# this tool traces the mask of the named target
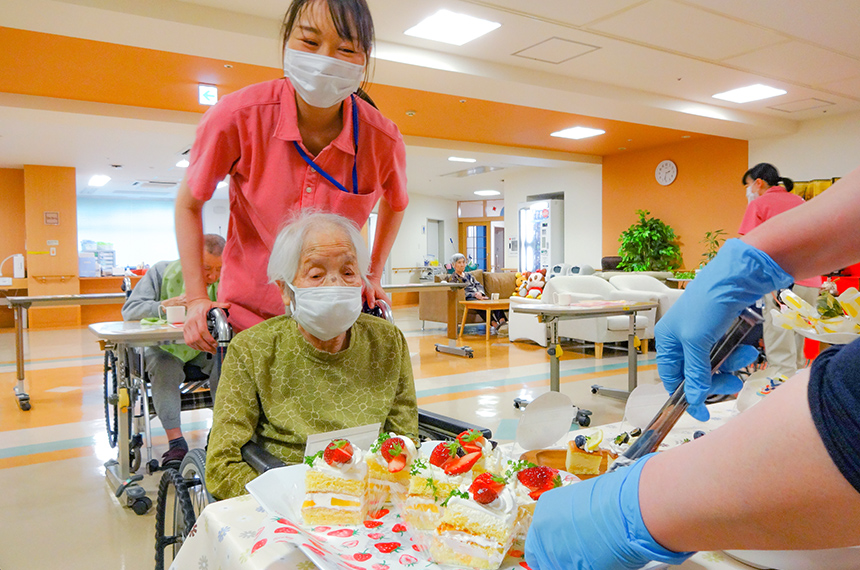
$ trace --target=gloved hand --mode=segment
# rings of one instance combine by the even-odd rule
[[[639,504],[639,479],[644,465],[655,454],[649,454],[632,465],[597,477],[544,493],[538,501],[525,544],[526,562],[532,570],[607,570],[640,568],[651,561],[679,564],[691,556],[691,552],[676,553],[665,549],[654,540],[643,522]]]
[[[717,393],[711,374],[709,354],[712,347],[743,309],[755,303],[760,297],[777,289],[787,287],[793,282],[793,278],[783,270],[765,253],[737,239],[730,239],[723,245],[718,254],[689,284],[684,293],[655,327],[658,373],[668,391],[673,392],[686,377],[685,391],[689,405],[688,412],[697,419],[705,422],[710,416],[703,402],[710,392]]]

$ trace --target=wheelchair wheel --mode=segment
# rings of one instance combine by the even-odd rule
[[[104,380],[103,389],[105,418],[108,441],[111,448],[116,448],[118,429],[118,417],[117,370],[116,355],[110,350],[105,350],[104,359]]]
[[[163,570],[169,567],[193,526],[196,519],[192,504],[192,500],[181,474],[176,469],[167,469],[163,474],[159,484],[156,509],[156,539],[155,552],[156,570]]]
[[[183,459],[179,469],[181,475],[189,492],[194,513],[196,519],[207,505],[215,501],[205,487],[205,450],[197,448],[189,451]]]

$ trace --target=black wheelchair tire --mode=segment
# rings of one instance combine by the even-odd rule
[[[181,474],[176,469],[168,469],[163,472],[158,489],[156,509],[155,554],[156,570],[164,570],[169,567],[185,538],[191,531],[196,520],[190,495]]]
[[[207,505],[215,501],[205,486],[205,450],[198,448],[190,450],[183,459],[179,469],[188,490],[191,498],[192,505],[196,519]]]
[[[105,418],[108,441],[111,448],[115,448],[117,443],[118,426],[117,381],[117,374],[116,357],[111,350],[105,350],[104,359],[103,393]]]

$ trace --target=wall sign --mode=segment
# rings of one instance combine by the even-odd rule
[[[59,225],[59,212],[44,212],[44,225]]]

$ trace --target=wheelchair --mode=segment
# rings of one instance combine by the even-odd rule
[[[189,450],[178,469],[169,468],[164,471],[159,484],[156,502],[155,554],[156,570],[163,570],[169,567],[203,509],[215,500],[205,487],[205,451],[200,448]],[[466,422],[424,410],[418,409],[418,428],[420,440],[454,440],[461,432],[475,428],[489,441],[492,437],[491,430]],[[254,441],[249,441],[241,447],[242,459],[261,475],[270,469],[286,466],[281,460],[267,451]],[[232,335],[232,330],[221,309],[211,309],[209,327],[218,346],[216,366],[220,366]],[[391,309],[386,302],[377,301],[378,307],[364,311],[394,323]]]

